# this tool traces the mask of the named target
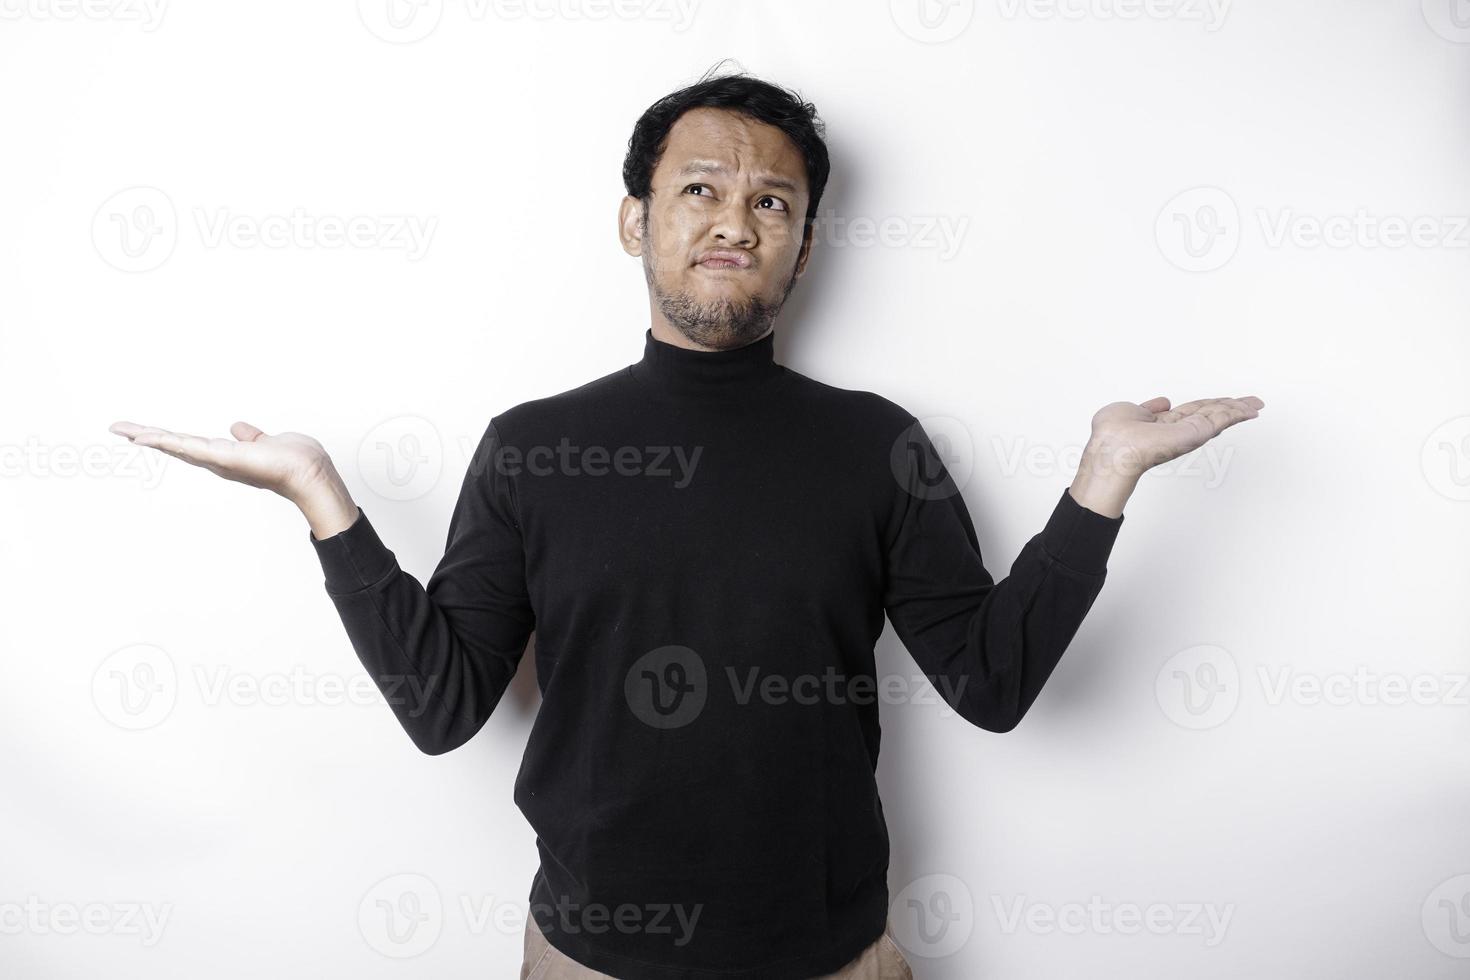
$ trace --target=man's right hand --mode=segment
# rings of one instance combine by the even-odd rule
[[[120,420],[109,427],[111,432],[124,436],[135,444],[150,447],[210,471],[226,479],[274,492],[294,502],[307,518],[314,537],[321,540],[352,526],[359,512],[324,447],[315,438],[291,431],[269,436],[251,424],[236,421],[230,430],[235,439],[206,438]]]

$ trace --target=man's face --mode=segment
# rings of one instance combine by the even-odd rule
[[[700,108],[684,112],[670,129],[666,147],[652,177],[652,196],[646,215],[639,199],[625,196],[620,209],[620,235],[626,252],[641,257],[649,289],[654,336],[663,340],[701,348],[729,350],[764,337],[805,266],[811,245],[805,220],[808,190],[804,161],[793,143],[779,129],[728,110]]]

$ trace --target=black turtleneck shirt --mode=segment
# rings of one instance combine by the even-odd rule
[[[911,413],[875,393],[832,387],[776,363],[772,334],[742,348],[705,353],[663,343],[646,330],[641,360],[569,391],[517,405],[491,419],[470,463],[450,524],[445,554],[425,587],[400,567],[361,509],[352,527],[323,540],[310,537],[351,644],[415,744],[429,755],[451,751],[478,733],[511,681],[533,630],[541,702],[514,787],[514,800],[536,833],[540,864],[530,890],[530,911],[552,945],[579,963],[616,977],[646,980],[795,980],[835,972],[883,934],[888,908],[889,841],[875,777],[879,748],[879,698],[941,697],[970,723],[995,733],[1011,730],[1030,707],[1103,586],[1107,558],[1121,523],[1081,507],[1066,493],[999,583],[986,572],[965,504],[934,446]],[[904,675],[876,679],[874,652],[886,615],[931,688]]]

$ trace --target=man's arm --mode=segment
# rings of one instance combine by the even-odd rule
[[[1138,405],[1118,401],[1097,412],[1077,477],[1055,506],[1043,530],[1027,542],[1004,579],[996,583],[984,567],[970,515],[943,462],[915,419],[904,436],[916,450],[897,497],[888,540],[884,603],[897,635],[949,704],[967,721],[991,732],[1010,732],[1029,710],[1096,599],[1106,578],[1106,563],[1123,520],[1122,511],[1140,476],[1149,468],[1197,447],[1230,425],[1255,416],[1264,404],[1256,397],[1194,401],[1171,411],[1168,400],[1160,398]]]
[[[466,474],[450,524],[445,554],[425,587],[403,570],[347,490],[320,442],[298,433],[266,434],[242,421],[231,427],[236,440],[210,439],[120,421],[111,427],[114,432],[237,482],[273,491],[297,504],[311,527],[309,537],[325,573],[325,589],[337,609],[354,650],[417,747],[426,754],[444,754],[469,740],[484,724],[513,678],[535,624],[525,582],[521,533],[508,478],[492,464],[500,439],[493,422],[487,427]]]
[[[464,480],[450,524],[445,553],[425,586],[399,567],[394,557],[361,510],[348,528],[321,540],[309,535],[325,573],[325,588],[340,616],[354,650],[418,748],[431,756],[448,752],[468,741],[483,727],[515,675],[535,623],[525,581],[523,543],[508,480],[491,462],[500,441],[493,422],[484,433]]]
[[[887,548],[884,605],[897,636],[948,704],[970,723],[994,733],[1012,731],[1031,706],[1102,588],[1109,553],[1124,518],[1107,518],[1083,507],[1065,490],[1041,533],[1028,540],[1005,578],[997,583],[985,568],[970,515],[959,491],[917,420],[904,437],[914,449],[912,466],[898,495]]]

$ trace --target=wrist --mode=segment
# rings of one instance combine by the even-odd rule
[[[1072,498],[1080,505],[1104,517],[1113,518],[1121,516],[1125,504],[1135,489],[1142,472],[1134,463],[1131,453],[1120,453],[1098,444],[1090,443],[1084,450],[1075,476],[1069,489]]]
[[[319,541],[347,529],[356,521],[359,511],[348,490],[329,460],[323,470],[295,487],[289,496],[309,523],[313,536]]]

